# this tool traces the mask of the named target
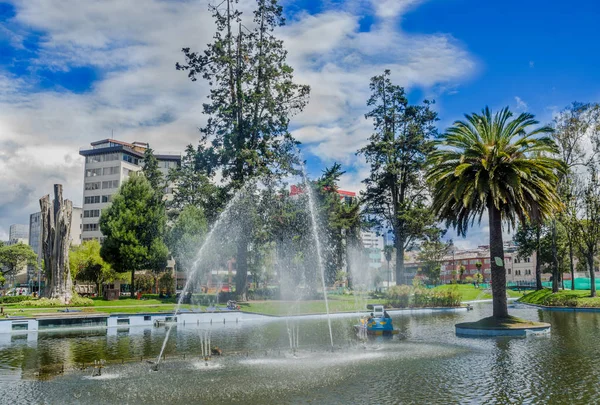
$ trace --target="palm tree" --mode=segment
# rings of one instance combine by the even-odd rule
[[[499,318],[508,316],[506,295],[506,280],[502,233],[502,221],[514,229],[517,220],[522,222],[527,220],[540,221],[558,212],[562,207],[556,188],[559,172],[564,171],[562,162],[552,157],[558,150],[552,139],[546,135],[553,131],[547,126],[534,128],[538,123],[530,113],[522,113],[514,119],[508,107],[493,115],[487,106],[480,115],[474,113],[465,115],[467,121],[456,121],[437,142],[437,148],[429,155],[428,181],[432,188],[432,208],[435,214],[457,229],[458,233],[464,237],[477,218],[479,224],[484,213],[488,211],[490,234],[490,249],[493,301],[493,316]]]
[[[390,287],[391,283],[391,279],[390,262],[391,262],[394,251],[394,249],[393,245],[385,245],[383,251],[387,264],[388,278],[388,288]]]

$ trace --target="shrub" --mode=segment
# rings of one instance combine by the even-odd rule
[[[387,297],[386,305],[396,308],[404,308],[409,307],[413,290],[414,289],[406,285],[398,285],[389,287],[386,293],[386,299]]]
[[[41,299],[23,301],[22,304],[23,306],[36,307],[47,307],[64,306],[60,299],[39,298]],[[68,306],[93,306],[94,302],[92,299],[88,298],[81,297],[76,294],[72,297],[71,302]]]
[[[269,287],[265,288],[260,288],[252,290],[248,290],[248,299],[253,300],[267,300],[272,299],[276,300],[280,299],[280,291],[279,287],[274,287],[270,288]]]
[[[22,295],[20,296],[6,296],[0,297],[0,304],[6,304],[17,303],[25,301],[35,300],[37,299],[30,296],[26,296]]]
[[[82,297],[76,294],[72,297],[70,304],[70,306],[92,306],[94,305],[94,301],[89,298]]]
[[[461,298],[460,294],[456,288],[438,291],[421,288],[415,288],[407,286],[392,286],[388,291],[386,305],[396,308],[419,307],[450,307],[459,306],[461,302]]]
[[[40,298],[41,299],[23,301],[22,304],[23,306],[38,307],[46,307],[63,306],[62,302],[58,299]]]

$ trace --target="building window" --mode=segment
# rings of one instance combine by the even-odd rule
[[[114,167],[109,167],[103,168],[103,175],[110,175],[119,174],[119,166],[112,166]]]
[[[485,258],[484,263],[489,264],[490,263],[490,259],[488,259],[490,258],[486,259]]]
[[[85,183],[85,190],[96,190],[100,189],[101,183],[99,182],[87,182],[89,183]]]
[[[90,218],[99,217],[100,215],[100,211],[99,209],[95,209],[93,210],[85,210],[84,213],[84,218]]]
[[[507,274],[511,275],[509,274],[511,274],[511,269],[507,269]]]
[[[85,177],[93,177],[102,175],[102,169],[100,168],[97,168],[93,169],[87,169],[85,173]]]
[[[84,198],[84,203],[87,204],[93,204],[100,203],[100,196],[89,196]]]
[[[123,161],[125,161],[133,164],[138,165],[139,161],[139,159],[134,157],[127,154],[123,154]]]
[[[112,201],[112,195],[103,195],[102,198],[102,203],[108,203]]]
[[[98,229],[98,224],[96,223],[92,224],[83,224],[83,231],[97,231]]]
[[[530,263],[530,259],[531,261],[530,257],[527,257],[525,260],[525,262]]]
[[[106,189],[117,188],[119,187],[119,180],[111,180],[107,181],[103,181],[102,184],[102,189]]]

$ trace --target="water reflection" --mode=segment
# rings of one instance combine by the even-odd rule
[[[600,379],[599,313],[550,312],[527,308],[513,308],[512,313],[520,317],[552,323],[551,336],[533,336],[515,339],[503,338],[485,339],[456,337],[454,323],[478,319],[491,313],[491,306],[481,305],[469,312],[393,317],[400,334],[391,339],[373,339],[364,344],[354,337],[353,318],[335,319],[332,326],[337,349],[332,353],[328,350],[329,338],[325,320],[298,321],[300,350],[295,358],[290,351],[285,321],[217,324],[210,327],[212,342],[223,350],[224,356],[207,363],[199,360],[201,351],[199,335],[209,327],[176,327],[165,351],[167,358],[158,372],[151,372],[146,360],[156,358],[165,336],[165,328],[92,329],[82,332],[41,332],[37,335],[26,333],[0,336],[0,397],[4,401],[106,403],[260,403],[270,404],[293,403],[390,403],[490,404],[511,403],[586,404],[596,402],[600,394],[597,383]],[[90,363],[101,358],[108,361],[101,379],[91,378]]]

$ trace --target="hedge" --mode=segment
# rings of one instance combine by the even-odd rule
[[[6,296],[0,297],[0,304],[5,304],[18,303],[24,301],[36,300],[33,296],[21,295],[19,296]]]

